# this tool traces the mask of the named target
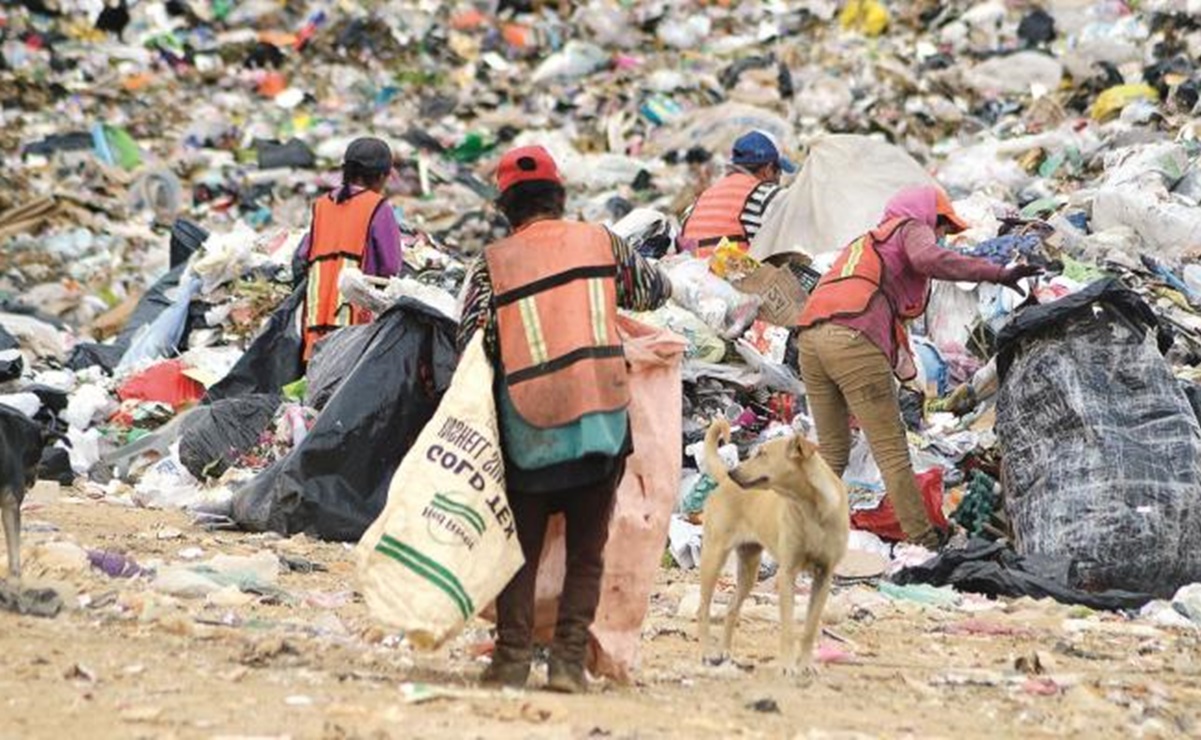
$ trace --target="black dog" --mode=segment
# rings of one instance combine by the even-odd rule
[[[27,490],[36,480],[38,464],[41,457],[44,439],[40,426],[18,410],[0,405],[0,517],[3,523],[7,547],[10,579],[19,579],[21,574],[20,553],[20,507]]]

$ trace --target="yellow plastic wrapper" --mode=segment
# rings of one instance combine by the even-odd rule
[[[855,30],[869,37],[876,37],[884,33],[890,23],[890,16],[886,7],[876,0],[849,0],[845,5],[839,16],[839,22],[842,29],[847,30]]]
[[[1140,100],[1158,101],[1158,93],[1156,89],[1146,84],[1124,84],[1109,88],[1100,94],[1094,102],[1092,109],[1092,118],[1097,121],[1104,121],[1117,117],[1127,105]]]
[[[711,272],[721,278],[732,281],[738,280],[750,275],[760,266],[758,261],[748,255],[742,246],[723,239],[714,250],[710,263]]]

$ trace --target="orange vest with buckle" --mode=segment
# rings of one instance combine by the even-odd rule
[[[492,284],[503,379],[515,411],[529,425],[543,430],[575,423],[587,414],[624,410],[629,404],[628,370],[616,328],[616,265],[609,233],[601,227],[569,221],[553,220],[536,222],[505,239],[486,248],[484,254]]]
[[[725,176],[701,195],[683,226],[681,239],[695,240],[699,249],[707,249],[717,246],[723,238],[735,244],[748,245],[748,235],[740,219],[743,211],[752,193],[761,182],[754,176],[739,172]]]
[[[896,218],[888,221],[848,245],[817,284],[805,303],[798,325],[802,328],[809,328],[836,318],[859,316],[866,312],[877,294],[882,295],[887,300],[893,317],[894,353],[889,359],[894,371],[901,380],[909,380],[912,370],[900,353],[908,351],[909,342],[905,321],[916,318],[924,313],[929,299],[929,289],[924,290],[924,300],[912,305],[897,306],[883,286],[887,278],[884,262],[876,246],[887,240],[910,219]]]
[[[368,311],[353,306],[347,302],[339,287],[339,277],[345,266],[358,268],[361,264],[368,244],[371,223],[375,213],[384,201],[383,195],[366,189],[340,203],[329,197],[320,197],[314,205],[308,260],[309,270],[304,317],[304,344],[303,357],[306,362],[311,358],[315,343],[325,335],[341,327],[369,322],[371,317]]]

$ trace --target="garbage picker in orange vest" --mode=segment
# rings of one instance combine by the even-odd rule
[[[303,359],[307,362],[311,358],[315,343],[327,334],[341,327],[370,322],[370,313],[348,304],[339,287],[339,276],[346,266],[354,267],[371,276],[388,277],[399,273],[401,265],[401,235],[396,219],[382,192],[392,169],[392,153],[385,142],[372,138],[360,138],[350,144],[344,157],[342,186],[331,194],[319,198],[314,205],[311,230],[297,252],[294,269],[307,270],[308,277],[304,313]]]
[[[736,140],[732,152],[730,173],[702,193],[685,218],[680,241],[687,248],[690,244],[702,251],[714,248],[724,239],[746,249],[763,223],[766,213],[783,189],[778,184],[782,172],[791,173],[796,171],[795,165],[780,154],[776,145],[769,136],[759,131],[753,131]]]
[[[909,541],[932,547],[944,543],[947,533],[936,530],[927,517],[912,468],[895,380],[909,381],[917,374],[904,323],[925,313],[932,279],[999,283],[1018,290],[1019,281],[1040,272],[1029,264],[1002,267],[939,247],[938,238],[967,228],[941,189],[928,186],[903,190],[889,202],[881,224],[846,247],[809,296],[800,320],[799,349],[800,365],[824,460],[841,476],[847,465],[851,443],[848,415],[854,414],[867,439],[899,521]]]
[[[597,609],[610,512],[632,445],[626,408],[629,400],[627,369],[615,321],[618,308],[653,311],[670,297],[670,282],[623,241],[600,226],[564,220],[565,192],[556,164],[545,149],[535,146],[514,149],[503,156],[498,166],[499,206],[514,230],[511,236],[487,247],[467,273],[459,337],[460,348],[466,347],[476,330],[485,331],[485,349],[497,369],[494,393],[499,414],[509,502],[526,563],[497,599],[497,640],[492,662],[480,680],[489,685],[525,686],[530,670],[536,574],[549,515],[563,512],[568,533],[567,569],[549,665],[549,689],[573,693],[586,689],[584,670],[590,627]]]

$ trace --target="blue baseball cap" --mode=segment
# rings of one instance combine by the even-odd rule
[[[796,165],[788,159],[781,155],[777,146],[770,136],[757,130],[743,135],[734,142],[732,154],[732,162],[737,165],[752,166],[761,166],[766,164],[777,163],[783,172],[791,174],[797,171]]]

